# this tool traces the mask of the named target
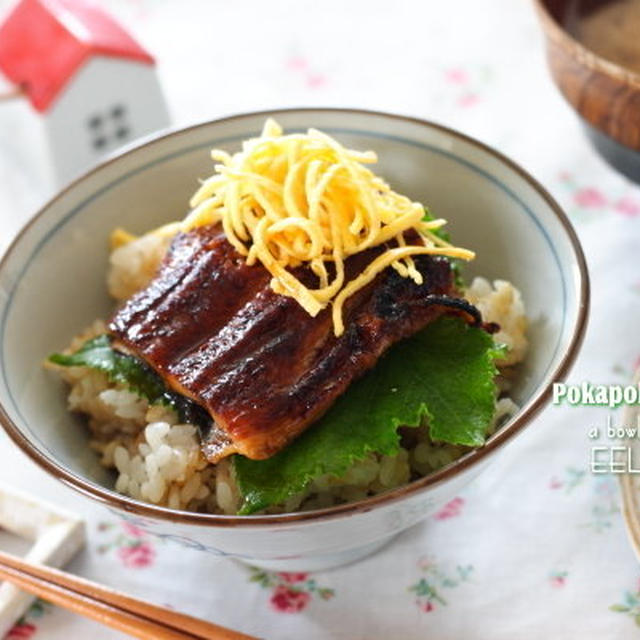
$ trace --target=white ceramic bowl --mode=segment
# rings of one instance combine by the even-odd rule
[[[569,221],[551,197],[524,171],[498,153],[458,133],[424,121],[373,112],[324,109],[297,109],[235,116],[185,129],[154,139],[104,163],[69,186],[41,210],[19,235],[0,264],[0,419],[14,442],[52,475],[155,535],[207,552],[235,557],[270,569],[305,570],[324,568],[354,560],[377,548],[394,535],[429,515],[464,486],[495,456],[499,448],[521,431],[548,400],[551,384],[565,375],[581,343],[588,309],[588,278],[583,255]],[[257,134],[270,114],[288,130],[315,127],[327,131],[351,147],[377,150],[380,159],[377,169],[396,189],[427,204],[440,217],[445,217],[456,243],[476,250],[478,257],[466,274],[509,279],[522,291],[530,320],[531,348],[513,393],[522,410],[483,446],[428,477],[367,500],[323,510],[288,515],[237,517],[186,513],[145,504],[114,493],[112,477],[102,469],[87,445],[87,428],[66,411],[64,387],[42,368],[43,357],[67,344],[71,336],[98,317],[106,317],[112,306],[104,287],[109,232],[118,225],[139,233],[184,215],[198,179],[212,172],[209,150],[213,147],[236,149],[241,140]]]

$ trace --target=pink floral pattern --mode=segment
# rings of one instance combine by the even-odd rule
[[[32,623],[25,621],[19,622],[11,628],[5,637],[7,640],[27,640],[33,637],[37,631],[37,626]]]
[[[152,539],[149,534],[137,526],[125,521],[115,523],[100,522],[97,530],[102,533],[111,532],[115,534],[111,541],[101,545],[97,548],[99,553],[107,553],[113,549],[123,566],[133,569],[140,569],[152,566],[156,557],[156,551]]]
[[[573,195],[573,199],[575,203],[582,207],[600,209],[607,205],[607,199],[598,189],[591,187],[584,187],[576,190]]]
[[[271,607],[278,611],[285,613],[297,613],[303,610],[312,598],[308,592],[293,589],[287,585],[279,584],[274,589],[270,599]]]
[[[640,215],[640,200],[625,195],[616,201],[613,206],[614,210],[624,216],[629,217],[636,217]]]
[[[550,479],[549,484],[549,488],[552,490],[556,490],[560,489],[564,486],[563,485],[562,481],[555,476],[554,476]]]
[[[480,102],[480,96],[476,93],[470,92],[466,92],[459,96],[458,101],[458,105],[462,107],[467,108],[472,107]]]
[[[609,609],[614,612],[626,614],[634,620],[636,626],[640,627],[640,580],[638,580],[634,590],[628,590],[623,593],[622,602],[617,603],[610,605]]]
[[[571,493],[574,489],[582,484],[586,478],[587,474],[586,470],[570,466],[565,468],[563,472],[560,476],[556,475],[552,476],[548,484],[549,490],[560,490],[564,489],[564,493]]]
[[[565,586],[568,576],[568,572],[564,570],[560,570],[554,569],[549,574],[549,582],[552,587],[557,588],[561,588]]]
[[[20,619],[9,631],[5,636],[5,640],[29,640],[35,637],[38,630],[38,625],[33,621],[39,619],[49,612],[52,605],[44,600],[36,599],[28,610]]]
[[[482,102],[481,94],[483,85],[486,84],[490,74],[489,70],[486,66],[482,66],[475,68],[459,66],[454,66],[443,69],[443,80],[449,86],[452,91],[452,97],[455,105],[462,108],[470,108],[475,106]]]
[[[140,542],[142,543],[121,547],[117,550],[117,554],[125,567],[132,568],[143,568],[151,565],[155,557],[155,551],[151,545],[147,542]]]
[[[289,583],[293,583],[302,582],[306,581],[308,577],[308,573],[303,573],[299,572],[297,573],[283,572],[277,573],[285,582]]]
[[[469,72],[465,69],[460,67],[453,67],[445,70],[444,75],[445,80],[451,84],[462,85],[467,85],[470,81],[470,76]]]
[[[313,89],[318,89],[326,85],[328,80],[324,74],[316,69],[314,69],[308,59],[300,55],[291,55],[286,61],[285,65],[289,72],[295,75],[302,80],[307,87]]]
[[[308,573],[272,572],[266,571],[256,568],[251,568],[252,574],[250,578],[250,582],[256,582],[262,587],[271,591],[269,602],[271,608],[280,613],[298,613],[304,610],[310,603],[313,596],[317,596],[320,600],[330,600],[335,594],[333,589],[319,586],[314,578]]]
[[[601,189],[594,185],[582,184],[569,171],[561,171],[558,176],[561,184],[568,190],[571,204],[574,208],[569,208],[569,212],[574,217],[580,219],[586,219],[590,216],[595,216],[610,212],[628,218],[634,218],[640,216],[640,197],[629,191],[619,194],[605,194]]]
[[[460,515],[463,507],[465,503],[464,499],[460,497],[456,497],[450,501],[441,509],[433,516],[437,520],[444,520],[456,517]]]
[[[468,581],[473,571],[473,565],[458,565],[452,570],[448,570],[440,566],[438,562],[431,556],[422,556],[418,562],[418,567],[422,570],[423,574],[415,583],[408,587],[408,591],[414,595],[414,603],[421,612],[428,613],[435,610],[437,605],[446,606],[448,602],[443,595],[443,591],[453,589]]]

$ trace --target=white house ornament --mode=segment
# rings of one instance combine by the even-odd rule
[[[35,110],[41,115],[55,174],[59,184],[65,183],[123,144],[169,125],[169,115],[157,76],[154,58],[112,18],[95,5],[81,0],[20,0],[0,26],[0,70],[28,99]]]

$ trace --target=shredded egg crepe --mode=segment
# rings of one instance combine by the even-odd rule
[[[166,225],[151,233],[167,235],[221,222],[228,240],[250,265],[260,262],[272,276],[271,287],[276,293],[292,297],[313,317],[331,304],[335,336],[344,332],[342,311],[345,301],[389,266],[422,285],[422,275],[416,268],[412,257],[421,254],[433,254],[468,260],[474,259],[474,252],[453,246],[433,233],[447,222],[442,219],[425,221],[423,205],[393,191],[387,183],[364,165],[376,163],[377,157],[373,151],[361,152],[345,148],[331,137],[315,129],[286,135],[273,119],[268,119],[260,136],[243,142],[242,151],[232,154],[216,149],[211,152],[215,173],[204,181],[190,201],[191,211],[183,221]],[[391,241],[396,241],[350,281],[345,281],[345,261],[349,256]],[[291,271],[306,264],[317,277],[317,288],[306,287]],[[131,237],[120,229],[111,236],[113,245],[126,243]],[[404,233],[410,230],[417,231],[422,244],[405,244]]]

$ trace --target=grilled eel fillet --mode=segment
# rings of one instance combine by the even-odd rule
[[[108,327],[115,346],[141,358],[160,374],[169,387],[203,407],[213,418],[213,425],[202,436],[203,453],[212,463],[235,452],[257,460],[271,457],[320,417],[355,379],[371,368],[390,345],[415,333],[443,313],[459,313],[474,325],[481,322],[479,311],[456,296],[450,263],[444,259],[425,255],[413,258],[425,282],[419,286],[388,268],[348,300],[344,307],[345,333],[335,338],[329,308],[312,318],[294,299],[274,293],[270,287],[270,275],[261,265],[247,266],[243,257],[228,243],[220,225],[198,228],[175,237],[152,283],[129,299],[113,316]],[[355,255],[346,260],[346,280],[353,278],[384,249],[379,247]],[[315,285],[314,277],[306,267],[295,272],[308,285]]]

